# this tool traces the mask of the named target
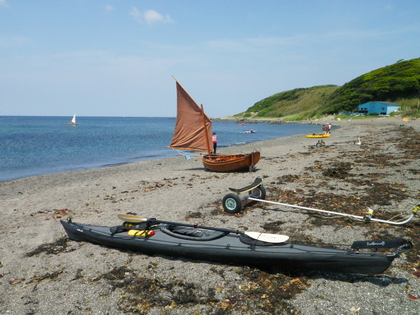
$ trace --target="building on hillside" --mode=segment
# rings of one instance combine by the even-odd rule
[[[381,115],[388,115],[393,112],[400,109],[401,105],[394,103],[390,102],[372,101],[359,105],[358,108],[358,113],[364,114],[366,115],[374,113]]]

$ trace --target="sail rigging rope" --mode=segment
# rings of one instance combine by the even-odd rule
[[[192,158],[192,157],[196,155],[197,154],[187,153],[186,153],[182,151],[175,149],[173,149],[181,155],[184,156],[185,159],[188,160]]]

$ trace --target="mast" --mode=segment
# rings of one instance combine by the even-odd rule
[[[206,126],[206,122],[204,114],[204,109],[202,104],[201,103],[201,108],[203,121],[204,129],[205,133],[206,143],[208,151],[208,155],[211,155],[212,152],[210,148],[209,138],[208,131]]]

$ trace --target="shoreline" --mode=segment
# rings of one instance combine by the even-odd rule
[[[95,168],[99,168],[131,163],[139,161],[174,157],[180,155],[176,150],[166,149],[167,143],[160,143],[158,148],[156,142],[151,146],[141,143],[147,140],[140,140],[140,143],[134,151],[125,151],[124,148],[119,149],[117,158],[107,151],[100,151],[100,154],[94,153],[96,150],[90,148],[74,150],[74,158],[68,159],[69,154],[63,154],[67,148],[59,145],[49,154],[41,151],[39,154],[33,154],[38,157],[48,156],[47,160],[43,159],[39,161],[36,158],[32,159],[24,159],[21,163],[19,158],[12,158],[16,153],[14,149],[8,153],[1,169],[3,170],[0,174],[0,182],[21,178],[40,175],[57,173]],[[231,122],[229,125],[227,138],[222,137],[221,141],[219,141],[219,149],[223,149],[229,146],[235,146],[250,142],[248,141],[260,141],[275,136],[279,137],[283,135],[284,126],[279,128],[265,123],[260,128],[261,133],[251,136],[245,136],[235,123]],[[224,122],[216,122],[215,126],[222,125],[222,132],[227,131]],[[311,129],[318,128],[312,126],[308,127],[304,126],[295,125],[301,129]],[[36,147],[45,147],[41,143]],[[111,143],[111,148],[115,148]],[[107,147],[104,144],[102,148]],[[49,164],[50,159],[53,161]],[[278,133],[276,129],[280,129]]]
[[[159,157],[151,157],[148,153],[144,153],[144,156],[135,161],[129,161],[134,158],[130,157],[125,161],[112,163],[103,163],[99,164],[95,163],[89,163],[92,165],[84,165],[71,167],[63,166],[58,166],[58,168],[62,168],[64,170],[57,170],[45,173],[26,175],[20,175],[20,177],[14,178],[7,175],[8,179],[1,179],[0,183],[23,178],[44,175],[62,173],[66,173],[68,172],[110,167],[143,161],[163,159],[175,157],[177,156],[176,154],[172,155],[169,154],[165,157],[157,156]],[[244,118],[239,119],[229,116],[227,117],[212,118],[212,120],[219,121],[231,121],[244,122],[250,124],[256,124],[260,123],[271,124],[295,124],[316,125],[325,124],[329,122],[332,122],[333,129],[337,129],[338,127],[346,124],[346,122],[352,122],[345,120],[338,121],[331,117],[325,117],[320,120],[306,121],[283,121],[279,118],[260,119]],[[356,120],[356,123],[363,123],[370,122],[379,123],[386,122],[384,123],[399,121],[403,122],[401,119],[388,117],[376,117],[372,119]],[[242,146],[244,144],[239,143],[230,145],[229,147],[238,147]],[[223,146],[218,146],[222,150],[228,148]],[[255,141],[260,142],[265,140]]]
[[[416,170],[420,169],[416,140],[420,131],[420,121],[404,122],[400,119],[382,120],[329,121],[336,127],[325,147],[315,148],[316,140],[300,135],[223,148],[226,154],[260,150],[262,157],[253,173],[221,173],[205,172],[199,157],[186,160],[180,156],[93,169],[27,177],[0,183],[0,199],[2,203],[0,214],[0,230],[2,241],[0,248],[0,281],[1,285],[0,312],[7,314],[84,314],[123,314],[137,310],[147,314],[210,314],[222,310],[229,314],[272,314],[273,309],[282,314],[417,314],[420,304],[420,279],[413,272],[420,271],[420,263],[413,261],[419,251],[401,255],[382,276],[343,275],[302,271],[294,274],[284,270],[275,272],[244,266],[234,266],[125,252],[92,244],[68,241],[58,220],[72,217],[75,222],[111,226],[119,224],[116,214],[130,212],[145,217],[232,229],[249,229],[290,235],[292,241],[350,244],[357,239],[406,237],[419,247],[418,218],[406,226],[396,227],[374,223],[365,224],[328,217],[321,217],[279,206],[256,204],[235,215],[224,213],[220,202],[230,187],[244,187],[260,176],[267,191],[267,199],[293,204],[308,198],[314,208],[335,207],[342,212],[364,211],[367,205],[374,209],[376,214],[388,218],[406,217],[420,199],[420,184]],[[361,138],[361,145],[353,145],[357,138]]]
[[[349,119],[343,119],[337,120],[334,115],[331,115],[317,119],[297,121],[285,121],[280,118],[260,118],[256,119],[252,118],[236,118],[232,116],[221,117],[217,118],[212,118],[212,120],[225,121],[231,121],[253,123],[261,123],[284,124],[290,123],[301,124],[308,124],[308,120],[310,124],[324,124],[330,122],[335,122],[340,125],[344,122],[362,123],[361,124],[366,122],[375,123],[381,123],[387,121],[387,122],[396,123],[398,122],[405,123],[418,120],[419,119],[412,119],[405,121],[399,117],[391,117],[383,116],[385,117],[377,116],[379,117],[366,118],[360,119],[349,116]]]

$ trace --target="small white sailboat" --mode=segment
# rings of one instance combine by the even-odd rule
[[[67,125],[78,125],[76,122],[76,114],[74,114],[72,119],[71,122],[67,123]]]

